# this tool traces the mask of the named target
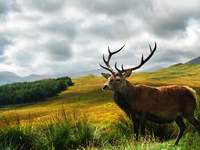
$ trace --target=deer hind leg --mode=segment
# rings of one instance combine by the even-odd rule
[[[190,116],[186,118],[197,130],[200,134],[200,124],[197,119],[193,116]]]
[[[178,145],[179,141],[183,135],[184,131],[185,131],[186,127],[183,121],[182,117],[177,117],[176,121],[175,119],[177,126],[178,124],[179,130],[179,131],[178,135],[176,139],[175,145]]]

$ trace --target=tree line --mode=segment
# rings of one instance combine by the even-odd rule
[[[49,97],[55,96],[60,92],[66,89],[70,86],[73,85],[71,78],[67,77],[60,77],[62,78],[53,79],[49,79],[41,80],[33,82],[29,82],[17,83],[9,84],[0,86],[0,106],[16,104],[30,103],[35,102],[42,101]]]

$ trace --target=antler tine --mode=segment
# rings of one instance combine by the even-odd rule
[[[115,62],[115,68],[122,77],[123,74],[123,70],[120,70],[117,66],[117,62]]]
[[[114,75],[115,74],[109,63],[112,56],[117,53],[121,51],[125,45],[124,44],[121,48],[113,52],[111,52],[109,46],[108,47],[108,52],[109,54],[107,60],[106,59],[104,53],[103,56],[103,60],[105,64],[107,67],[104,66],[100,64],[99,65],[103,68],[109,71]]]
[[[152,52],[152,49],[150,43],[149,46],[150,52]]]
[[[101,67],[106,70],[109,71],[114,75],[115,74],[113,70],[110,68],[104,66],[99,63],[100,67]]]
[[[133,70],[132,71],[137,69],[144,65],[153,55],[156,50],[157,46],[156,41],[155,44],[153,51],[150,45],[149,46],[151,52],[149,56],[145,59],[144,58],[143,53],[141,59],[141,63],[137,66],[129,69],[129,70]]]
[[[106,65],[109,66],[109,65],[105,58],[105,55],[103,53],[103,60]]]
[[[121,48],[113,52],[110,52],[112,55],[121,51],[125,46],[124,44]]]
[[[108,50],[109,54],[113,53],[110,51],[110,47],[108,45]]]
[[[124,69],[123,64],[121,66],[123,72]]]
[[[117,53],[121,51],[125,45],[124,44],[121,48],[113,52],[111,52],[109,46],[108,47],[108,54],[109,52],[108,59],[106,61],[104,56],[104,59],[103,57],[105,64],[109,67],[110,67],[109,63],[112,56]]]
[[[137,69],[144,65],[153,55],[157,48],[157,46],[156,41],[153,49],[153,51],[150,45],[149,43],[150,52],[151,52],[148,57],[144,59],[144,57],[142,53],[141,61],[139,65],[135,67],[126,69],[123,69],[123,72],[130,71],[131,70],[132,71]]]

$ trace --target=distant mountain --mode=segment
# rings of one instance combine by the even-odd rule
[[[33,74],[28,76],[22,77],[17,75],[17,74],[10,72],[4,71],[6,72],[0,72],[0,85],[5,84],[17,82],[33,81],[39,80],[47,78],[50,78],[47,76],[45,76]]]
[[[186,64],[200,64],[200,57],[196,57],[198,58],[195,58],[187,62]]]
[[[10,72],[0,72],[0,84],[4,84],[8,83],[17,82],[21,80],[21,77],[20,77],[14,73]]]
[[[48,76],[40,75],[34,74],[32,74],[23,78],[25,79],[23,80],[28,81],[34,81],[44,79],[51,78]]]
[[[74,77],[76,77],[88,75],[99,75],[102,71],[102,69],[100,68],[98,69],[96,69],[83,71],[71,73],[69,73],[69,76]],[[60,75],[63,76],[65,75]]]

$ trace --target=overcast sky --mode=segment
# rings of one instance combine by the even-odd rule
[[[80,0],[0,0],[0,71],[11,71],[20,75],[37,74],[57,74],[81,72],[100,68],[98,63],[102,61],[102,54],[107,52],[108,44],[113,51],[119,48],[124,44],[126,45],[123,51],[113,58],[113,62],[117,61],[119,65],[123,63],[126,67],[137,65],[140,61],[143,52],[146,57],[149,52],[148,43],[153,45],[156,40],[158,46],[158,50],[150,61],[141,69],[146,69],[155,68],[159,66],[167,66],[171,64],[188,61],[189,59],[200,56],[200,0],[151,0]]]

